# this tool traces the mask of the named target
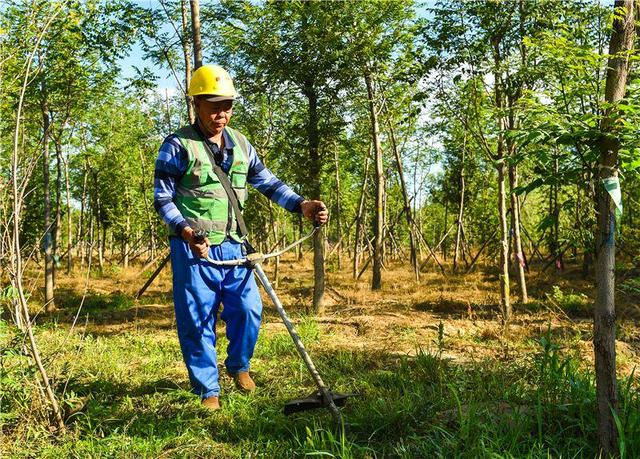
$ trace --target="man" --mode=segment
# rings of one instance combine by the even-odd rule
[[[215,328],[219,304],[223,304],[222,320],[226,322],[226,334],[229,341],[225,366],[238,388],[248,392],[256,389],[249,370],[261,320],[262,305],[255,279],[250,269],[243,267],[225,268],[214,266],[202,259],[208,255],[213,260],[244,258],[242,237],[228,196],[213,169],[213,161],[226,173],[242,209],[247,197],[246,182],[290,212],[302,212],[304,216],[321,224],[327,221],[328,213],[323,202],[305,200],[280,181],[265,167],[244,135],[228,126],[237,94],[229,74],[221,67],[206,64],[195,71],[189,86],[188,95],[193,96],[197,119],[196,123],[182,128],[166,138],[159,151],[155,167],[154,206],[169,228],[173,281],[174,304],[179,341],[193,391],[200,396],[204,407],[219,410],[219,391]],[[195,231],[205,231],[207,236],[202,242]]]

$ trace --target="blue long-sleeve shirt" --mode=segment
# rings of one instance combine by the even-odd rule
[[[166,138],[160,148],[155,164],[154,189],[154,206],[164,222],[179,235],[188,224],[174,203],[177,183],[187,170],[188,164],[188,153],[176,136],[172,134]],[[248,141],[248,147],[249,165],[247,181],[265,196],[287,210],[300,213],[303,199],[288,186],[278,179],[259,159],[255,149]],[[228,172],[233,161],[233,148],[235,144],[225,129],[223,133],[225,147],[221,151],[216,144],[210,144],[215,156],[221,160],[219,164],[223,171]]]

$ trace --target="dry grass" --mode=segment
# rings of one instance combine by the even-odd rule
[[[470,274],[441,274],[433,268],[421,274],[420,282],[415,281],[409,266],[392,262],[383,273],[383,288],[377,292],[370,289],[370,273],[365,273],[358,282],[352,279],[350,261],[344,259],[340,271],[334,258],[328,265],[325,314],[316,318],[322,331],[333,336],[328,345],[336,349],[375,350],[400,355],[414,355],[418,350],[440,348],[444,356],[459,361],[471,361],[492,357],[507,358],[516,353],[526,353],[535,348],[537,340],[549,331],[556,339],[579,354],[586,366],[592,363],[591,333],[592,325],[588,315],[563,312],[549,296],[553,286],[557,286],[563,291],[580,293],[593,297],[592,281],[580,279],[578,268],[570,268],[561,275],[550,270],[544,273],[531,272],[528,276],[530,302],[526,305],[514,304],[515,316],[508,328],[502,327],[497,286],[497,276],[492,268],[482,267]],[[89,303],[87,332],[102,335],[111,335],[130,331],[155,329],[172,333],[174,326],[171,293],[171,272],[168,265],[138,303],[131,300],[154,268],[142,272],[135,266],[128,269],[111,268],[101,276],[93,273],[89,280],[85,308]],[[291,254],[280,262],[277,291],[286,308],[294,318],[312,313],[311,299],[313,284],[312,260],[310,254],[298,263]],[[619,296],[619,313],[622,318],[618,344],[621,374],[628,374],[640,361],[640,330],[637,325],[640,308],[633,298]],[[58,275],[58,303],[64,306],[52,316],[59,322],[71,322],[84,291],[86,274],[76,270],[72,276]],[[285,330],[267,297],[263,294],[265,309],[264,329],[267,333]],[[131,301],[121,307],[110,307],[108,311],[91,310],[91,301],[97,297],[107,302]],[[42,301],[39,289],[34,289],[31,307],[38,311]],[[268,263],[265,269],[270,278],[274,278],[274,263]],[[52,318],[40,313],[40,320]],[[516,290],[514,284],[512,291],[514,303]],[[34,285],[42,281],[36,278]]]

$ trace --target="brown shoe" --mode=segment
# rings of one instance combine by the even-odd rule
[[[233,377],[236,387],[240,390],[246,392],[251,392],[255,390],[256,386],[250,375],[248,371],[243,371],[245,372],[240,372],[236,373]]]
[[[210,410],[218,410],[220,409],[219,398],[218,396],[212,396],[202,400],[201,403],[204,407]]]

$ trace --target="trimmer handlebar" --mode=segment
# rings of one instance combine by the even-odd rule
[[[278,251],[272,253],[266,254],[259,252],[255,252],[247,253],[246,258],[227,260],[214,260],[207,256],[202,258],[208,262],[216,266],[232,267],[233,266],[246,266],[252,269],[257,264],[262,262],[270,258],[281,256],[281,255],[309,238],[315,234],[319,226],[314,226],[314,229],[308,234],[286,247]],[[206,232],[199,230],[194,233],[194,238],[197,243],[203,243],[206,236]]]

